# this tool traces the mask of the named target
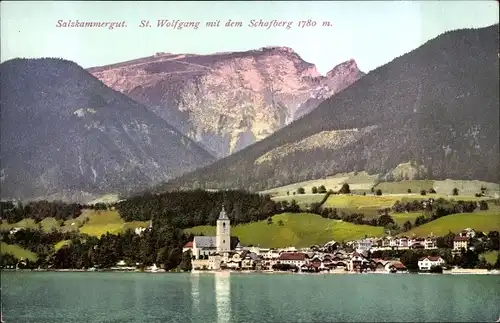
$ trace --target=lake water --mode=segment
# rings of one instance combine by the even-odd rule
[[[1,272],[3,314],[6,323],[39,322],[181,322],[348,322],[494,322],[500,317],[500,276],[496,275],[345,275],[233,274],[228,275],[200,274],[93,273],[14,272]]]

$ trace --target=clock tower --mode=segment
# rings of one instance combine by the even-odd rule
[[[231,250],[231,246],[230,242],[231,238],[230,227],[230,221],[227,215],[223,206],[217,221],[216,230],[216,248],[217,252],[223,252]]]

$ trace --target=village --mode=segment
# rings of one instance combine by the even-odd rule
[[[196,236],[184,246],[183,252],[190,252],[192,256],[192,272],[229,270],[233,271],[254,271],[273,272],[286,271],[306,273],[409,273],[408,268],[398,259],[384,259],[371,257],[376,251],[428,250],[430,255],[433,250],[437,250],[437,237],[418,238],[400,237],[365,238],[357,241],[349,241],[341,244],[333,240],[321,246],[314,246],[298,249],[294,247],[282,248],[264,248],[256,246],[242,246],[238,238],[230,235],[230,221],[222,207],[217,223],[216,236]],[[431,255],[418,258],[418,272],[434,272],[453,273],[495,273],[497,272],[480,269],[451,268],[447,271],[448,265],[440,255]],[[457,254],[471,249],[470,240],[475,237],[476,233],[473,229],[467,228],[458,233],[453,240],[452,254]]]

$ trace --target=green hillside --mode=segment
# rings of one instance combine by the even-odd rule
[[[284,213],[272,217],[274,223],[270,224],[265,221],[261,221],[248,224],[235,226],[231,228],[231,235],[238,236],[242,244],[247,245],[259,245],[262,247],[285,247],[289,246],[302,247],[307,247],[317,244],[323,244],[332,240],[343,241],[358,239],[366,236],[383,236],[384,232],[383,228],[363,225],[357,225],[342,221],[325,219],[318,215],[307,213]],[[215,235],[215,227],[211,226],[199,226],[185,230],[190,233],[209,235]],[[284,223],[281,227],[279,224],[280,220]]]
[[[26,259],[30,261],[35,261],[38,259],[37,258],[36,254],[17,245],[13,245],[7,244],[3,242],[0,242],[0,254],[10,254],[12,255],[18,259]]]
[[[408,192],[408,188],[413,193],[419,194],[422,189],[428,191],[433,188],[434,182],[433,180],[404,180],[397,182],[381,182],[376,185],[374,189],[381,189],[383,193],[394,194],[403,194]],[[452,193],[452,191],[449,192]]]
[[[414,235],[422,237],[428,236],[432,233],[433,235],[442,236],[446,235],[449,231],[456,232],[466,228],[471,228],[478,231],[488,232],[491,231],[500,231],[500,212],[496,209],[485,211],[478,211],[471,213],[465,213],[449,215],[430,222],[404,233],[406,235]]]
[[[12,224],[1,222],[0,227],[3,230],[7,230],[15,227],[35,229],[39,229],[41,227],[44,231],[48,232],[53,229],[59,230],[64,232],[73,231],[99,237],[107,232],[114,234],[122,232],[127,229],[134,229],[140,227],[146,227],[149,225],[149,221],[137,221],[125,222],[116,210],[108,211],[101,211],[85,210],[78,218],[65,220],[62,227],[55,218],[44,218],[39,224],[35,224],[33,219],[24,219],[16,223]]]
[[[272,197],[271,199],[276,202],[285,201],[292,202],[290,201],[295,200],[300,207],[305,208],[309,207],[312,203],[318,203],[322,201],[322,200],[325,196],[325,194],[302,194],[304,195],[300,195],[280,196]]]

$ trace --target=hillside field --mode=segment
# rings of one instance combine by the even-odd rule
[[[13,245],[7,244],[3,242],[0,242],[0,254],[10,254],[17,258],[18,259],[26,259],[30,261],[35,261],[38,259],[37,258],[36,254],[17,245]]]
[[[318,215],[307,213],[284,213],[272,217],[273,223],[268,225],[267,220],[241,225],[235,226],[231,228],[231,235],[237,236],[243,245],[258,245],[262,247],[274,247],[274,248],[291,246],[300,247],[307,247],[317,244],[323,244],[332,240],[343,241],[358,239],[367,236],[375,237],[384,235],[384,229],[380,227],[357,225],[342,221],[325,219]],[[189,233],[208,235],[215,235],[215,226],[198,226],[185,230]],[[283,221],[283,227],[278,224],[279,220]]]
[[[147,221],[138,221],[126,222],[119,216],[118,212],[114,210],[110,211],[102,211],[84,210],[80,216],[74,219],[65,220],[62,227],[55,218],[44,218],[39,224],[35,224],[33,219],[24,219],[14,224],[2,223],[0,227],[3,230],[7,230],[16,227],[37,229],[41,227],[46,233],[53,229],[60,230],[64,232],[73,231],[99,237],[107,232],[114,234],[122,232],[127,229],[134,229],[140,227],[147,227],[150,223]]]
[[[272,197],[271,199],[276,202],[284,201],[285,200],[289,202],[290,202],[294,199],[301,208],[305,208],[309,207],[312,203],[319,203],[324,198],[325,194],[301,194],[299,195],[284,196],[280,196]]]
[[[398,213],[391,213],[391,215],[395,222],[402,228],[403,224],[407,221],[411,221],[412,225],[416,222],[415,221],[418,216],[424,215],[424,212],[420,212],[416,211],[418,212]]]
[[[419,194],[422,189],[429,191],[432,187],[439,196],[451,196],[453,192],[453,188],[458,188],[460,196],[473,196],[481,192],[481,188],[486,188],[485,194],[489,197],[497,197],[500,192],[500,184],[474,180],[454,180],[450,179],[444,180],[405,180],[388,182],[378,181],[378,175],[371,175],[365,172],[352,173],[344,173],[319,179],[299,182],[280,187],[274,188],[259,192],[262,194],[268,194],[272,196],[287,196],[288,191],[291,197],[294,191],[295,193],[299,187],[303,187],[306,194],[311,192],[313,186],[319,187],[323,185],[329,190],[338,191],[344,183],[348,183],[352,192],[357,194],[365,192],[370,194],[372,187],[374,190],[381,189],[384,194],[408,194],[408,188],[414,194]]]
[[[444,236],[450,231],[456,233],[465,228],[471,228],[477,231],[487,232],[492,231],[500,231],[500,212],[496,209],[485,211],[477,211],[470,213],[465,213],[449,215],[430,222],[401,234],[409,236],[415,235],[420,237],[424,237],[431,234],[438,236]]]
[[[319,179],[295,183],[259,192],[262,194],[268,194],[272,196],[287,196],[287,191],[292,196],[293,192],[296,192],[298,188],[302,187],[305,189],[305,193],[310,193],[313,186],[320,187],[318,186],[324,185],[327,190],[331,190],[338,191],[341,187],[343,183],[348,183],[352,191],[367,192],[376,184],[377,175],[370,175],[365,172],[352,173],[344,173]]]

